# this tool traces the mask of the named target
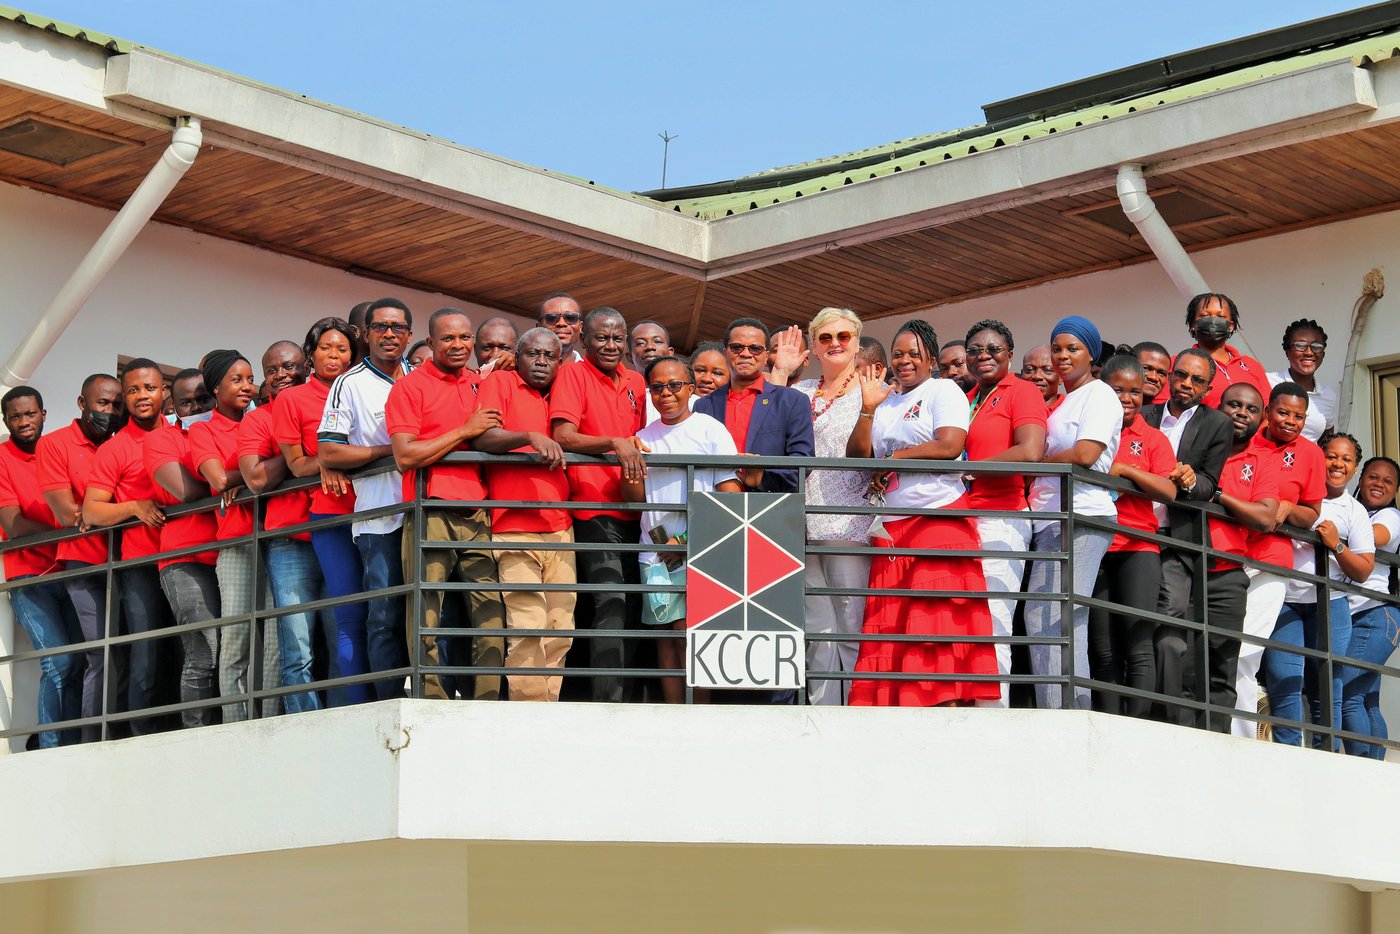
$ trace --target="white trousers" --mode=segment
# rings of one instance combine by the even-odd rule
[[[866,600],[863,596],[840,596],[810,595],[805,598],[805,629],[810,634],[856,634],[862,631]],[[805,578],[807,588],[860,589],[868,586],[871,561],[869,556],[827,555],[808,554]],[[856,642],[807,641],[806,662],[808,671],[853,672],[858,654],[858,646]],[[850,680],[812,679],[807,679],[808,703],[815,705],[845,705]],[[812,545],[849,546],[860,543],[815,540]]]
[[[1274,629],[1285,598],[1286,584],[1285,579],[1250,567],[1246,571],[1250,578],[1243,629],[1245,634],[1263,638],[1269,637]],[[1236,680],[1237,710],[1255,714],[1258,710],[1257,676],[1261,665],[1264,650],[1261,646],[1241,643]],[[1253,739],[1258,737],[1258,723],[1252,719],[1232,718],[1231,733],[1236,736]]]
[[[1029,519],[1014,519],[979,517],[975,519],[982,549],[992,551],[1023,552],[1029,549],[1031,530]],[[982,558],[982,567],[988,593],[1020,593],[1023,577],[1024,559]],[[1012,636],[1016,600],[989,598],[988,603],[992,619],[992,635],[999,637]],[[1011,645],[999,642],[995,647],[999,675],[1009,675],[1011,670]],[[979,707],[1009,708],[1009,683],[1003,681],[1000,685],[1000,700],[980,700],[976,702]]]

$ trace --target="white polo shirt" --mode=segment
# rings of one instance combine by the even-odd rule
[[[1301,435],[1316,443],[1326,429],[1335,427],[1339,406],[1339,386],[1334,384],[1325,384],[1315,378],[1315,389],[1307,392],[1308,404],[1307,416]],[[1276,387],[1282,382],[1293,381],[1291,374],[1286,370],[1266,374],[1271,387]]]
[[[394,383],[393,378],[379,370],[366,358],[338,377],[330,388],[318,433],[318,444],[348,444],[358,446],[388,445],[390,440],[385,423],[385,403]],[[403,502],[403,480],[401,472],[394,470],[367,477],[354,477],[352,482],[356,495],[356,511],[362,511]],[[357,537],[361,534],[389,534],[403,526],[403,515],[394,515],[352,523],[352,536]],[[406,359],[401,363],[405,374],[412,369]]]

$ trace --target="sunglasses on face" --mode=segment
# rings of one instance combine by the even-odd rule
[[[764,345],[750,344],[745,344],[734,342],[727,345],[729,352],[737,357],[747,352],[752,356],[756,357],[767,353],[767,349]]]
[[[693,384],[689,382],[680,380],[672,380],[672,381],[652,383],[648,385],[648,390],[654,396],[659,396],[667,392],[677,396],[681,390],[686,387]]]
[[[1180,369],[1174,369],[1171,373],[1172,378],[1179,381],[1188,381],[1193,385],[1199,388],[1210,386],[1210,381],[1207,379],[1198,375],[1189,374],[1185,371]]]
[[[1006,352],[1007,348],[994,344],[985,345],[973,344],[965,346],[966,356],[970,358],[986,355],[996,357]]]
[[[540,320],[550,326],[556,325],[562,321],[571,325],[575,325],[582,321],[582,315],[579,313],[546,313],[542,315]]]
[[[1291,349],[1300,353],[1310,351],[1315,354],[1321,354],[1325,352],[1326,344],[1321,342],[1310,342],[1297,340],[1290,342],[1289,346]]]
[[[849,344],[855,336],[851,331],[841,331],[834,333],[825,333],[817,335],[817,342],[823,346],[827,346],[835,342],[843,346]]]
[[[410,332],[411,328],[408,324],[404,323],[375,322],[367,326],[372,333],[383,335],[391,331],[397,335],[404,335]]]

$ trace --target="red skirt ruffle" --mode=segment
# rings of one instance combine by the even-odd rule
[[[867,598],[863,632],[868,635],[897,634],[991,636],[993,627],[986,598],[937,598],[875,595]],[[855,672],[997,675],[998,667],[993,643],[946,643],[884,642],[862,641]],[[947,590],[986,593],[986,585],[980,562],[972,558],[893,556],[873,559],[868,585],[871,590]],[[932,706],[950,702],[1000,698],[1000,688],[996,681],[853,680],[849,693],[849,705],[904,706]],[[886,523],[890,540],[874,539],[871,545],[904,548],[967,550],[981,547],[973,519],[923,515]]]

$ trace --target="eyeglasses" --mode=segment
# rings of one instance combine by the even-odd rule
[[[689,381],[673,380],[672,381],[653,383],[649,384],[648,389],[653,396],[659,396],[668,391],[673,395],[678,395],[683,388],[693,385]]]
[[[735,356],[740,356],[746,351],[752,356],[757,357],[768,352],[766,346],[755,344],[745,344],[734,342],[727,345],[728,351]]]
[[[834,342],[844,346],[850,343],[855,335],[849,331],[842,331],[835,333],[823,333],[816,336],[817,342],[823,346],[827,346]]]
[[[368,329],[373,333],[382,335],[391,331],[397,335],[405,335],[409,333],[411,329],[409,325],[404,323],[375,322],[368,325]]]
[[[1006,352],[1007,348],[994,344],[984,345],[973,344],[965,346],[966,356],[970,358],[986,355],[994,357],[998,356]]]
[[[1180,368],[1171,370],[1171,377],[1176,380],[1181,381],[1187,381],[1199,388],[1208,387],[1211,381],[1202,376],[1189,374]]]
[[[1291,349],[1300,353],[1310,351],[1316,354],[1321,354],[1325,352],[1326,344],[1322,342],[1311,342],[1295,340],[1288,345]]]
[[[571,312],[569,313],[546,313],[541,316],[540,320],[550,326],[556,325],[562,321],[574,326],[583,320],[581,313]]]

